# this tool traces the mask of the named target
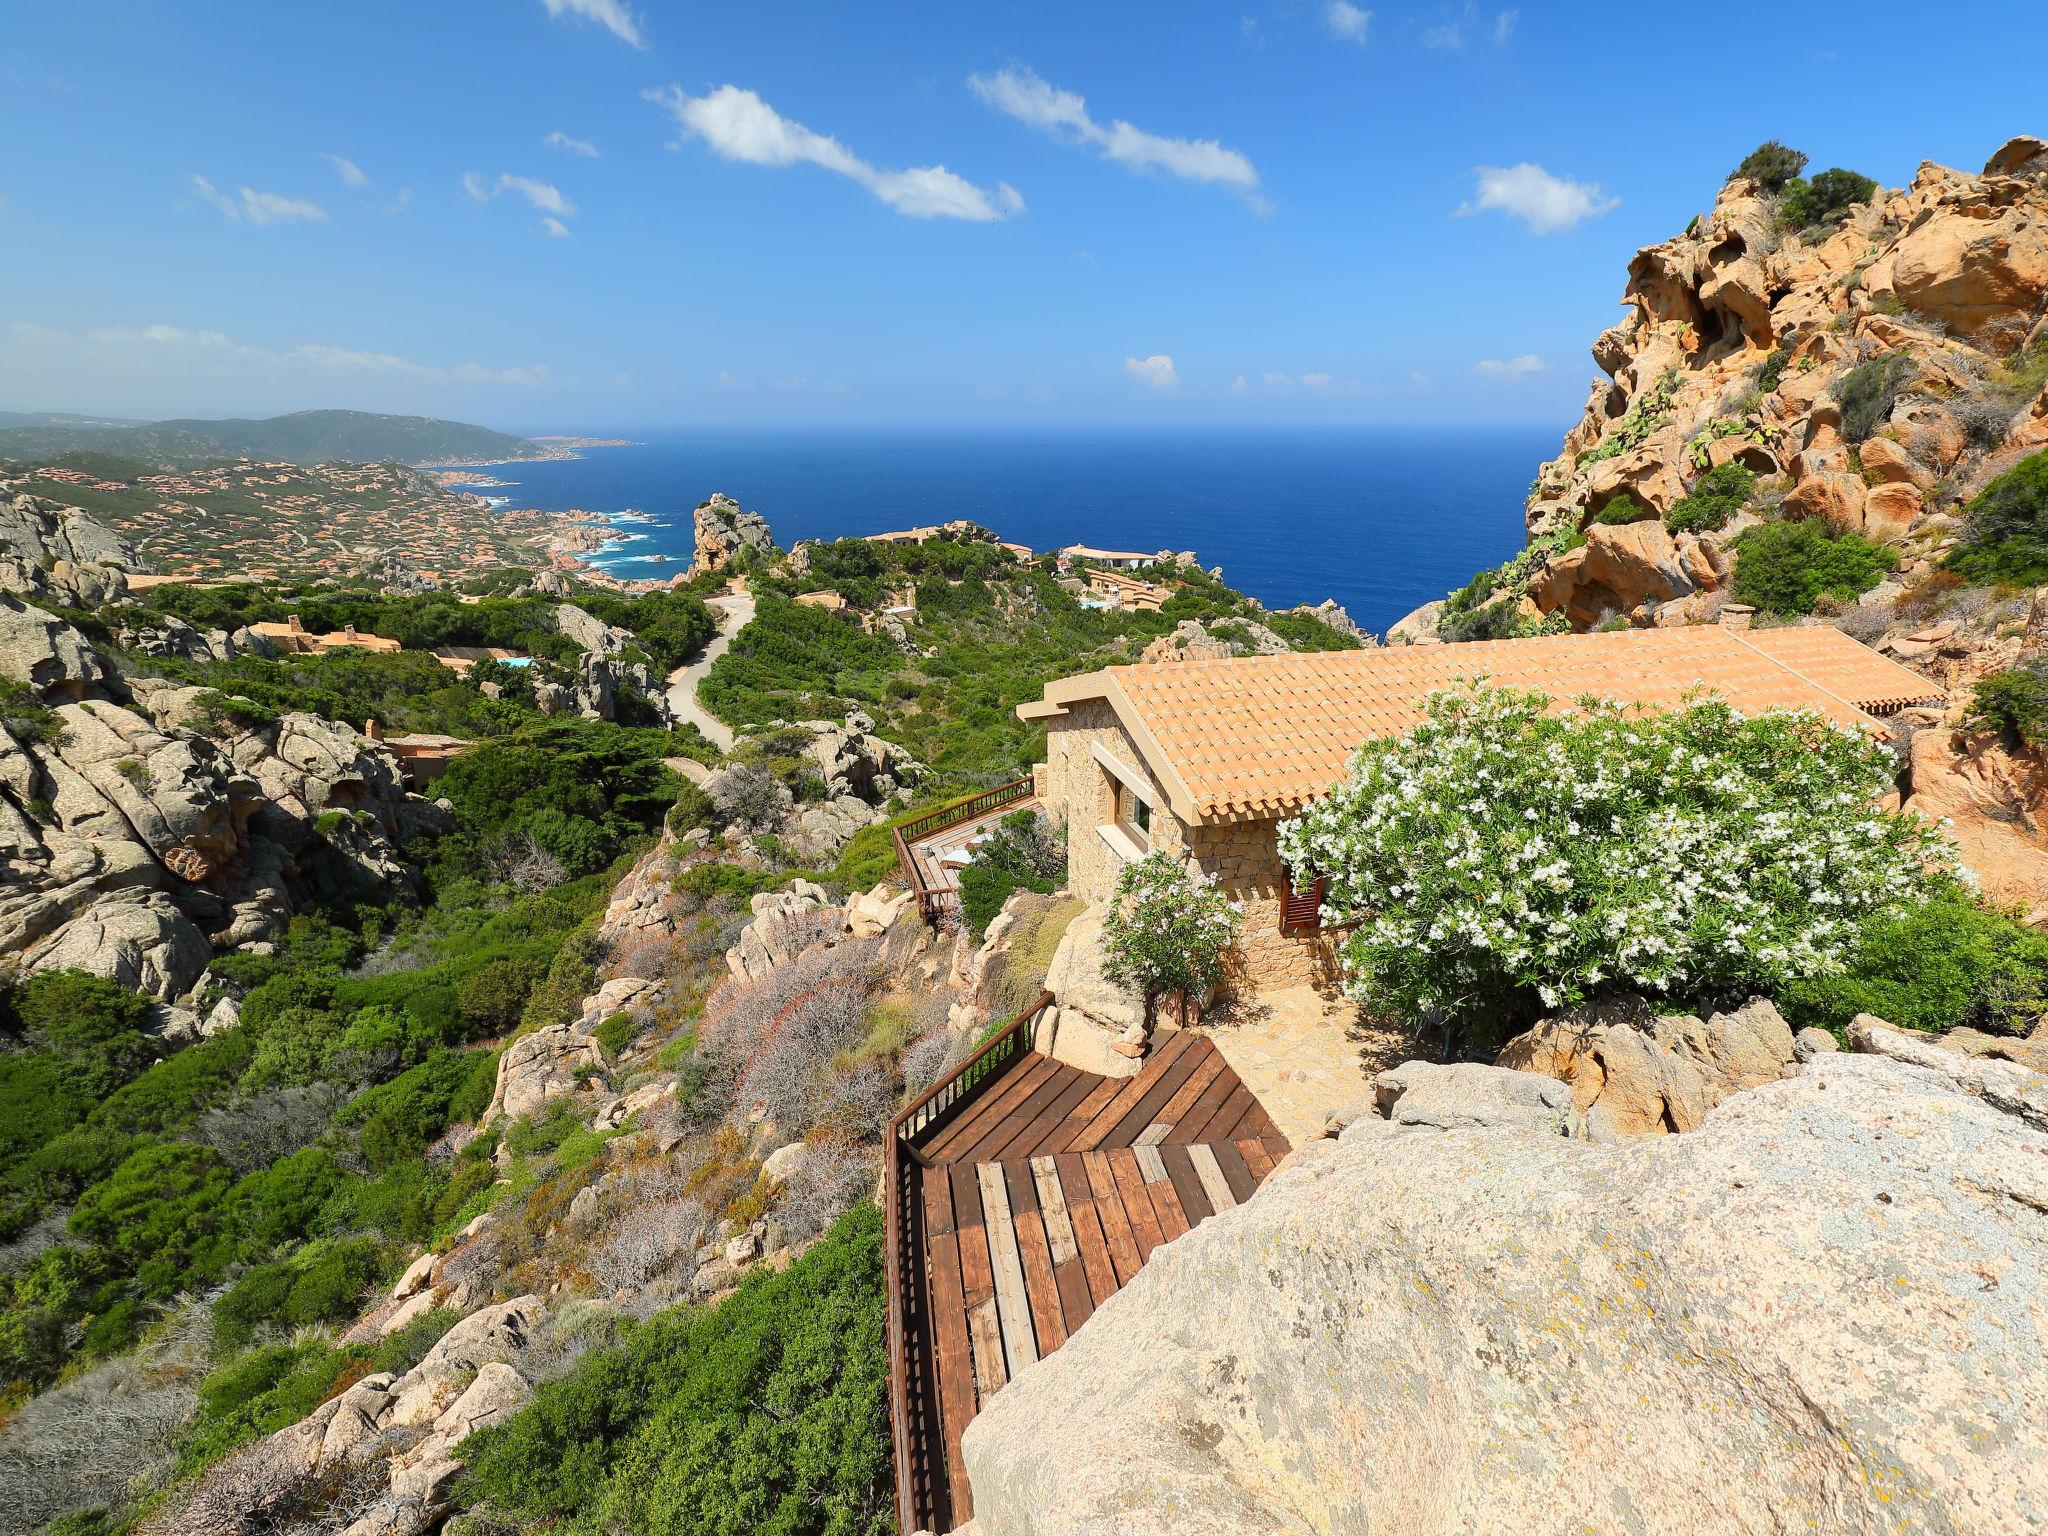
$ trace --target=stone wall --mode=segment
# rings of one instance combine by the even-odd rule
[[[1074,704],[1049,732],[1047,762],[1034,774],[1047,815],[1067,828],[1069,888],[1084,901],[1107,904],[1123,862],[1095,831],[1113,816],[1113,781],[1093,752],[1097,745],[1140,774],[1155,797],[1156,809],[1150,836],[1153,848],[1177,855],[1192,849],[1195,866],[1244,906],[1241,953],[1232,966],[1231,991],[1266,990],[1308,983],[1326,985],[1336,980],[1335,947],[1330,936],[1282,934],[1280,917],[1287,872],[1278,854],[1274,820],[1188,827],[1166,809],[1165,791],[1107,701],[1091,700]]]
[[[1334,936],[1327,933],[1282,933],[1281,914],[1288,874],[1277,848],[1277,821],[1266,820],[1198,826],[1191,830],[1195,864],[1243,908],[1240,953],[1232,965],[1229,990],[1236,993],[1281,988],[1303,984],[1334,985],[1338,977]]]
[[[1091,903],[1106,903],[1112,893],[1123,861],[1098,835],[1096,828],[1114,818],[1113,781],[1092,750],[1097,744],[1139,775],[1151,795],[1154,811],[1149,837],[1153,849],[1178,855],[1186,846],[1186,831],[1167,806],[1167,796],[1137,746],[1105,700],[1089,700],[1070,706],[1068,716],[1054,720],[1048,736],[1048,756],[1042,780],[1046,815],[1066,828],[1068,852],[1068,884],[1074,894]]]

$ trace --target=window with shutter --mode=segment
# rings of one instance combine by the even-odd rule
[[[1283,933],[1289,934],[1318,931],[1322,926],[1321,909],[1326,882],[1322,876],[1289,870],[1282,898],[1281,927]]]

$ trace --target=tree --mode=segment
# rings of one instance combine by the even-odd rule
[[[1877,806],[1895,771],[1888,751],[1812,713],[1775,713],[1747,720],[1714,699],[1653,715],[1591,701],[1557,712],[1543,695],[1479,686],[1432,695],[1423,722],[1406,734],[1363,746],[1344,782],[1279,832],[1282,856],[1325,877],[1325,908],[1358,925],[1342,945],[1347,993],[1372,1007],[1442,1022],[1469,1041],[1491,1043],[1549,1010],[1612,992],[1647,993],[1687,1004],[1725,1001],[1841,970],[1861,918],[1922,903],[1954,852],[1928,822]]]
[[[1815,520],[1798,520],[1751,527],[1735,543],[1739,561],[1730,591],[1738,601],[1775,614],[1790,616],[1811,613],[1823,597],[1846,603],[1871,588],[1899,563],[1896,552],[1850,531],[1832,535]]]
[[[2031,455],[1991,481],[1965,508],[1965,527],[1959,543],[1946,559],[1948,568],[1968,581],[2033,585],[2048,581],[2048,450]]]
[[[1165,853],[1155,852],[1123,866],[1103,926],[1104,951],[1103,972],[1114,982],[1142,993],[1149,1009],[1158,996],[1175,992],[1196,999],[1223,979],[1225,953],[1236,939],[1241,926],[1241,909],[1214,885],[1189,873]]]
[[[1870,201],[1877,189],[1877,184],[1872,178],[1837,167],[1819,173],[1809,181],[1795,177],[1784,186],[1779,206],[1778,221],[1783,228],[1796,230],[1834,221],[1855,205]]]
[[[1766,194],[1777,194],[1802,172],[1809,159],[1804,153],[1790,148],[1775,139],[1766,141],[1746,156],[1729,179],[1748,179]]]

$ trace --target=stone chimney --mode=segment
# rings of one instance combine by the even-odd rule
[[[383,735],[379,723],[374,719],[365,720],[363,735],[371,741],[383,741]]]
[[[300,616],[296,614],[289,615],[288,625],[289,631],[294,634],[304,633],[302,621]]]
[[[1719,612],[1718,621],[1721,626],[1732,630],[1745,631],[1751,628],[1755,612],[1754,606],[1730,602],[1723,604]]]

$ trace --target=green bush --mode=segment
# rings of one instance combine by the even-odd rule
[[[1737,540],[1738,561],[1731,589],[1735,600],[1778,615],[1795,616],[1812,612],[1823,597],[1845,604],[1877,584],[1898,565],[1897,552],[1850,532],[1831,535],[1816,521],[1800,520],[1768,524],[1746,530]]]
[[[1625,492],[1608,501],[1595,516],[1592,521],[1604,525],[1624,525],[1654,517],[1654,513]]]
[[[975,849],[973,859],[960,871],[959,882],[962,917],[970,932],[979,938],[1010,896],[1020,889],[1049,894],[1066,880],[1065,847],[1042,813],[1027,808],[1005,816]]]
[[[1664,520],[1669,531],[1702,533],[1719,530],[1746,506],[1754,492],[1757,476],[1743,464],[1731,460],[1711,470],[1701,477],[1690,492],[1672,505]]]
[[[1852,444],[1861,444],[1888,421],[1900,391],[1915,378],[1916,368],[1911,358],[1898,351],[1860,363],[1846,373],[1833,390],[1842,412],[1842,437]]]
[[[661,1532],[665,1536],[721,1536],[736,1530],[829,1536],[890,1536],[894,1531],[880,1214],[864,1202],[781,1275],[755,1271],[734,1295],[716,1308],[682,1307],[626,1328],[617,1344],[590,1351],[565,1377],[540,1385],[527,1409],[464,1442],[465,1477],[457,1497],[496,1523],[575,1536],[622,1530]]]
[[[1280,828],[1279,849],[1290,865],[1325,877],[1324,909],[1358,925],[1340,945],[1348,993],[1365,1004],[1413,1019],[1440,1018],[1472,1042],[1491,1046],[1541,1013],[1614,991],[1662,995],[1689,1005],[1779,992],[1789,983],[1843,969],[1847,921],[1906,910],[1933,890],[1930,872],[1953,854],[1926,821],[1877,807],[1896,770],[1888,751],[1815,715],[1780,713],[1745,719],[1717,700],[1647,716],[1613,705],[1553,711],[1544,695],[1479,686],[1432,695],[1424,722],[1401,737],[1367,742],[1332,793]]]
[[[285,1259],[255,1267],[228,1289],[215,1303],[214,1319],[221,1348],[240,1350],[260,1330],[269,1327],[287,1330],[306,1325],[339,1322],[354,1316],[368,1287],[377,1279],[383,1260],[382,1246],[370,1238],[317,1242]]]
[[[1778,223],[1785,229],[1798,230],[1836,221],[1852,207],[1870,201],[1877,190],[1877,183],[1871,178],[1840,168],[1832,168],[1815,175],[1811,180],[1795,177],[1784,184],[1779,204]]]
[[[1804,170],[1808,157],[1803,153],[1789,148],[1776,140],[1768,140],[1747,155],[1731,175],[1731,179],[1741,178],[1751,181],[1767,194],[1779,193]]]
[[[608,1016],[598,1026],[594,1033],[597,1044],[607,1060],[615,1061],[638,1032],[638,1026],[630,1013],[622,1011]]]
[[[200,1386],[198,1412],[180,1455],[179,1472],[187,1474],[199,1470],[236,1446],[297,1422],[326,1400],[345,1377],[361,1375],[368,1351],[359,1346],[334,1348],[315,1340],[302,1343],[263,1345],[234,1357],[205,1377]]]
[[[2005,914],[1983,906],[1961,889],[1952,889],[1903,914],[1876,914],[1855,930],[1845,972],[1796,980],[1777,995],[1781,1007],[1794,1026],[1817,1025],[1840,1033],[1858,1013],[1871,1013],[1903,1028],[1940,1032],[1965,1025],[1994,1033],[2026,1033],[2048,1005],[2048,936],[2025,927]]]
[[[34,689],[24,682],[11,678],[0,678],[0,723],[23,745],[56,745],[61,741],[66,727],[55,710],[43,704]]]
[[[169,1143],[138,1148],[104,1179],[82,1193],[68,1220],[69,1231],[98,1245],[136,1279],[147,1297],[160,1300],[191,1284],[213,1279],[224,1269],[231,1249],[221,1224],[226,1194],[233,1180],[209,1149],[187,1143]]]
[[[680,837],[693,830],[714,828],[718,820],[716,809],[706,791],[698,784],[686,778],[680,782],[675,802],[665,817],[667,830],[674,836]]]
[[[1149,1003],[1170,991],[1198,997],[1221,980],[1225,956],[1235,942],[1242,923],[1241,911],[1216,886],[1188,873],[1171,855],[1157,851],[1122,866],[1103,926],[1103,971],[1110,979],[1143,995]]]
[[[1964,509],[1964,527],[1958,543],[1945,560],[1947,568],[1969,582],[2035,585],[2048,582],[2048,450],[2031,455],[1991,481]]]
[[[457,1006],[472,1038],[507,1035],[518,1025],[530,995],[545,975],[548,966],[534,958],[520,957],[491,962],[466,976],[456,988]]]
[[[1998,731],[2008,744],[2032,747],[2048,742],[2048,668],[2038,662],[1991,674],[1979,680],[1973,687],[1971,728]]]

